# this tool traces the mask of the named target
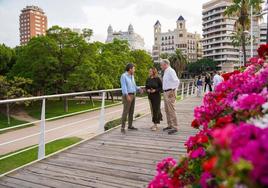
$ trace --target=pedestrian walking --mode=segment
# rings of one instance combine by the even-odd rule
[[[214,91],[215,89],[218,85],[224,81],[224,79],[220,74],[219,72],[215,71],[214,72],[213,83],[213,87]]]
[[[196,81],[197,89],[197,96],[200,97],[202,96],[202,92],[203,82],[201,76],[198,76],[197,83]]]
[[[121,79],[120,79],[122,91],[123,110],[122,117],[122,124],[121,131],[124,135],[125,133],[125,126],[127,118],[128,118],[128,130],[139,130],[133,126],[133,119],[135,104],[135,97],[137,92],[140,91],[142,94],[142,89],[136,86],[135,80],[134,77],[135,68],[134,64],[130,63],[126,65],[126,72],[121,75]]]
[[[212,90],[212,82],[210,74],[206,74],[205,79],[205,83],[204,90],[205,94],[207,91],[211,92]]]
[[[161,99],[162,83],[161,79],[158,76],[158,72],[156,68],[151,68],[149,71],[149,76],[147,80],[146,81],[145,88],[146,86],[146,92],[148,93],[148,97],[150,104],[152,117],[152,121],[154,125],[151,128],[152,131],[156,131],[158,129],[157,124],[160,124],[161,119],[162,121],[161,107],[160,109],[161,103]]]
[[[168,126],[162,130],[164,131],[168,131],[168,134],[173,134],[177,132],[178,130],[178,124],[176,114],[176,110],[175,106],[176,100],[176,91],[180,83],[180,82],[175,71],[175,70],[170,67],[170,63],[168,59],[163,59],[161,62],[161,67],[164,72],[163,81],[164,100],[166,116],[167,116],[167,122]]]

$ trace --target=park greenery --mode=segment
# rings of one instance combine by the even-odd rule
[[[53,26],[47,30],[46,36],[38,36],[31,39],[27,45],[12,48],[8,47],[4,44],[0,45],[0,100],[13,98],[54,94],[73,92],[86,91],[102,89],[111,89],[120,87],[120,76],[125,70],[126,64],[131,62],[136,65],[136,81],[138,85],[144,85],[148,74],[148,69],[154,65],[150,55],[145,50],[131,50],[127,41],[115,40],[111,43],[89,42],[93,33],[92,29],[83,29],[82,35],[72,31],[68,28],[63,28],[59,26]],[[68,113],[68,99],[63,97],[64,111]],[[10,106],[5,106],[0,113],[9,114]]]
[[[0,160],[0,175],[17,168],[27,164],[36,160],[37,160],[38,156],[38,148],[36,145],[36,147],[22,152],[6,158]],[[65,148],[75,144],[81,141],[81,139],[77,137],[69,137],[71,138],[66,138],[57,140],[46,144],[46,156],[54,153]],[[10,153],[3,156],[0,155],[0,157],[3,157],[11,154],[13,153]]]
[[[218,68],[219,63],[211,59],[199,59],[201,60],[197,60],[195,63],[187,64],[187,71],[192,74],[197,75],[201,74],[199,73],[204,73],[211,72],[217,70],[218,70],[219,66]]]
[[[126,64],[132,62],[136,64],[137,70],[136,83],[143,86],[147,76],[147,70],[153,65],[152,60],[149,54],[142,50],[131,50],[126,41],[115,40],[111,43],[106,44],[99,42],[89,42],[92,35],[92,30],[88,29],[84,29],[82,35],[72,31],[68,28],[63,28],[58,26],[54,26],[47,30],[46,36],[39,36],[31,39],[27,45],[18,47],[14,49],[1,45],[0,48],[0,60],[1,58],[0,72],[8,81],[17,77],[32,80],[31,88],[22,88],[32,95],[54,94],[70,92],[114,88],[119,88],[119,79],[124,70]]]

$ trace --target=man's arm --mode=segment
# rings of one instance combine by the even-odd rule
[[[126,80],[125,76],[123,75],[122,75],[120,80],[121,84],[122,94],[124,95],[128,95],[127,87]]]
[[[139,88],[136,84],[134,76],[133,78],[133,82],[135,86],[136,90],[136,92],[138,92],[142,93],[143,92],[140,86]]]
[[[171,80],[175,82],[176,82],[176,85],[177,87],[176,90],[179,86],[180,82],[180,81],[178,77],[177,76],[176,72],[174,70],[170,72]]]

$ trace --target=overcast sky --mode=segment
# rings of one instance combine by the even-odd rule
[[[162,30],[165,31],[175,28],[177,18],[181,15],[187,20],[187,26],[189,31],[193,32],[198,31],[201,35],[202,26],[201,15],[203,3],[208,2],[208,0],[0,0],[0,43],[4,43],[13,47],[19,44],[19,18],[20,10],[27,5],[36,5],[42,8],[45,12],[48,18],[48,26],[56,25],[73,28],[92,28],[94,33],[93,39],[104,42],[107,35],[107,27],[111,24],[114,30],[118,31],[120,30],[125,31],[130,23],[134,26],[134,30],[144,38],[147,49],[151,49],[153,42],[153,26],[156,21],[159,20],[162,26]]]

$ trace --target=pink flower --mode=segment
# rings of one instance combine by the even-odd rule
[[[189,155],[190,157],[190,158],[194,159],[203,157],[207,154],[206,153],[203,147],[200,147],[195,150],[191,151]]]
[[[162,161],[157,164],[157,171],[160,172],[167,172],[171,169],[175,167],[177,164],[176,160],[171,157],[169,157],[162,160]]]
[[[202,188],[208,188],[212,186],[209,186],[209,182],[212,178],[212,175],[208,172],[203,172],[200,179],[200,184]]]
[[[262,95],[254,93],[250,94],[244,94],[240,96],[239,97],[236,102],[234,102],[233,106],[235,110],[252,110],[256,109],[266,102],[266,99]]]
[[[149,183],[148,188],[173,188],[172,184],[171,183],[171,178],[167,175],[169,174],[163,173],[158,173],[153,180]]]
[[[214,139],[214,143],[221,146],[222,147],[224,147],[229,146],[229,145],[231,141],[231,137],[235,128],[235,126],[236,125],[230,124],[221,129],[216,129],[212,132],[212,136]]]

